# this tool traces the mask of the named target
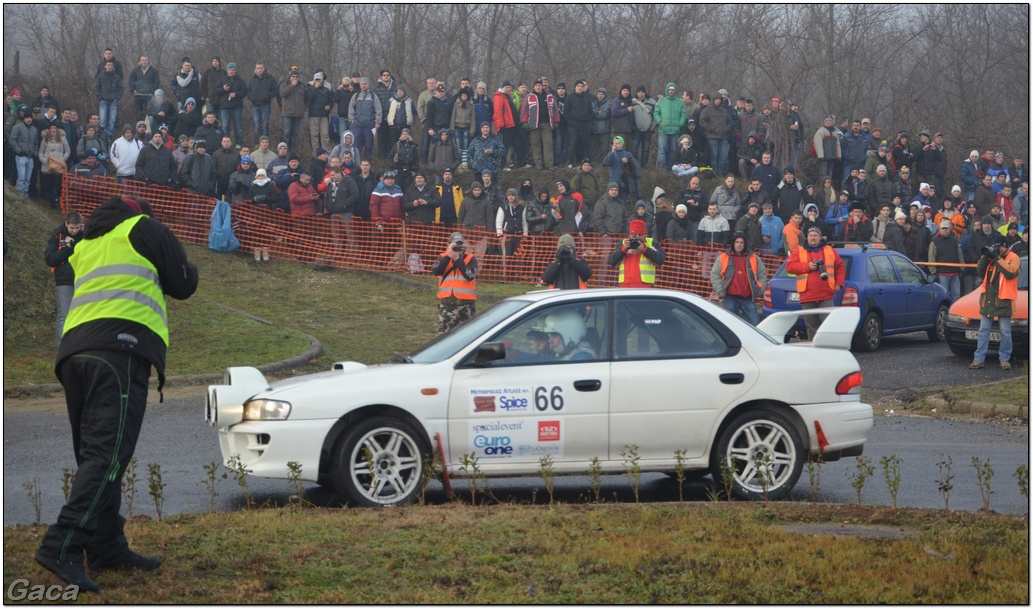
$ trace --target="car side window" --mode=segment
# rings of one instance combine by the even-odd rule
[[[913,262],[904,259],[900,257],[895,257],[894,263],[899,271],[904,283],[918,285],[923,285],[925,282],[922,273]]]
[[[619,360],[631,360],[709,357],[722,355],[728,351],[728,345],[710,323],[684,304],[664,299],[630,299],[616,301],[615,310],[614,357]]]
[[[869,279],[872,283],[896,283],[896,275],[889,257],[885,255],[874,255],[869,257],[867,263]]]
[[[580,302],[575,305],[565,304],[539,309],[487,341],[506,343],[506,359],[492,362],[492,367],[550,364],[569,362],[599,361],[608,359],[607,326],[608,328],[607,301],[593,301],[588,303]]]

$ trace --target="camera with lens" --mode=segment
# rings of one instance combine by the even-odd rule
[[[815,261],[816,266],[816,270],[818,270],[820,274],[820,279],[824,281],[828,279],[828,274],[826,269],[824,259]]]
[[[991,260],[999,258],[998,251],[998,247],[993,244],[989,244],[983,246],[980,251],[981,255],[985,256],[991,259]]]
[[[557,251],[556,257],[558,262],[563,263],[570,262],[574,260],[574,253],[567,247],[560,247]]]
[[[466,252],[466,246],[464,242],[459,241],[452,244],[452,250],[458,254],[462,254]]]
[[[640,238],[636,237],[631,237],[628,242],[628,249],[638,249],[641,244]]]

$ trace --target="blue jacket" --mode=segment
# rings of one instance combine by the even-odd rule
[[[762,252],[767,252],[778,253],[783,247],[783,235],[784,223],[779,216],[772,214],[771,216],[761,215],[760,221],[762,237],[770,237],[770,242],[760,248]]]
[[[826,223],[837,239],[842,238],[842,228],[841,223],[847,219],[849,215],[850,202],[843,203],[837,199],[837,201],[830,205],[825,218]]]
[[[841,138],[841,148],[843,161],[852,166],[863,167],[865,161],[868,148],[868,139],[862,134],[854,136],[852,132],[849,132]]]

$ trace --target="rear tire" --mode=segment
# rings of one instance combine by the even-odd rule
[[[779,500],[785,497],[795,485],[802,471],[807,452],[796,426],[784,416],[777,412],[765,409],[759,409],[747,412],[735,418],[722,434],[711,457],[711,473],[715,481],[721,481],[723,463],[730,463],[734,471],[732,493],[737,497],[748,500],[765,500],[765,485],[767,499]]]
[[[874,312],[869,312],[865,317],[862,323],[857,330],[854,337],[854,346],[857,351],[864,352],[873,352],[877,350],[881,344],[883,330],[882,321],[878,314]]]
[[[943,342],[946,340],[947,332],[948,306],[944,304],[939,307],[936,314],[933,327],[928,330],[927,334],[931,342]]]

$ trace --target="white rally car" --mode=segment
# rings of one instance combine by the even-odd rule
[[[395,355],[391,363],[373,366],[352,362],[335,363],[331,371],[269,383],[256,368],[228,368],[224,385],[209,386],[205,419],[216,428],[225,464],[238,460],[250,475],[287,479],[300,463],[302,479],[332,486],[343,501],[366,506],[404,504],[415,500],[433,453],[441,455],[446,475],[476,474],[490,476],[539,475],[542,457],[550,457],[554,474],[587,474],[592,458],[598,458],[604,473],[621,474],[628,467],[620,453],[634,444],[641,472],[673,472],[678,450],[689,478],[734,471],[734,493],[741,498],[782,498],[793,488],[807,459],[821,454],[825,462],[861,454],[874,419],[871,406],[860,401],[861,371],[849,348],[859,311],[851,307],[812,311],[828,314],[813,342],[784,344],[780,342],[802,311],[773,314],[756,328],[695,295],[665,290],[595,289],[574,291],[538,291],[507,299],[408,356]]]

